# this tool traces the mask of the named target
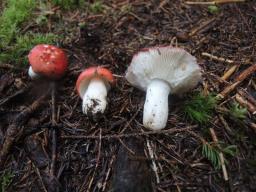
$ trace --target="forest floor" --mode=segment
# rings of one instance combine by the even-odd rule
[[[28,65],[26,58],[28,51],[22,53],[26,63],[25,67],[12,58],[12,61],[0,60],[0,155],[1,191],[112,191],[116,181],[115,175],[120,167],[130,170],[133,166],[122,165],[122,158],[118,157],[121,146],[130,153],[132,159],[131,164],[137,161],[144,164],[151,171],[140,172],[138,178],[135,175],[133,179],[147,180],[146,185],[152,185],[153,191],[245,191],[256,191],[256,126],[255,122],[256,98],[256,3],[252,1],[222,4],[215,6],[186,4],[183,0],[172,1],[110,0],[95,3],[90,7],[83,5],[69,9],[56,5],[50,5],[33,10],[37,16],[21,25],[21,33],[52,33],[62,38],[56,44],[65,50],[69,59],[69,68],[65,76],[56,83],[55,102],[50,95],[54,84],[45,80],[32,81],[27,75]],[[179,97],[170,96],[168,123],[164,131],[152,132],[144,128],[142,124],[143,105],[146,93],[133,87],[126,80],[124,76],[134,54],[142,48],[160,45],[168,45],[182,47],[196,57],[204,78],[194,90]],[[94,120],[82,113],[81,101],[74,88],[77,77],[85,67],[100,65],[112,70],[116,79],[116,85],[112,87],[108,94],[109,106],[103,116]],[[202,100],[199,106],[206,105],[209,100],[215,98],[212,94],[220,96],[206,117],[207,122],[199,122],[184,111],[184,106],[190,103],[198,92],[205,96],[206,100]],[[139,150],[130,147],[130,138],[134,139]]]

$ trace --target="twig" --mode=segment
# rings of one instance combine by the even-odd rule
[[[196,34],[196,33],[204,28],[210,24],[215,21],[215,18],[211,18],[213,19],[210,19],[204,22],[199,26],[194,29],[188,34],[190,37]]]
[[[185,128],[172,128],[167,130],[155,131],[142,132],[127,134],[119,134],[107,135],[101,136],[101,139],[115,139],[124,138],[135,137],[144,136],[153,135],[166,134],[170,134],[180,132],[185,132],[197,127],[197,125],[193,125],[195,126],[189,126]],[[80,136],[75,135],[71,135],[69,136],[61,136],[62,139],[99,139],[99,136],[91,135],[88,136],[84,135],[78,135]]]
[[[222,115],[218,115],[220,121],[226,130],[229,134],[233,135],[233,133],[227,122]]]
[[[249,103],[250,101],[255,107],[256,105],[256,101],[253,96],[252,97],[249,93],[242,89],[239,89],[238,92],[240,95],[247,99],[248,99]]]
[[[110,161],[108,170],[106,174],[102,189],[102,192],[104,192],[106,188],[107,182],[108,179],[111,171],[113,162],[114,162],[115,156],[113,156]]]
[[[55,170],[56,154],[57,139],[56,138],[56,132],[55,128],[53,129],[52,130],[52,151],[51,151],[52,153],[50,169],[50,173],[53,177],[54,176]],[[53,127],[57,124],[56,115],[56,98],[55,100],[56,92],[56,86],[55,82],[52,82],[51,87],[52,88],[51,92],[52,108],[52,114],[51,123]]]
[[[218,98],[223,99],[232,91],[242,82],[248,77],[254,73],[256,72],[256,64],[255,64],[251,66],[246,69],[235,78],[235,82],[233,84],[229,85],[226,87],[225,87],[223,91],[217,95]]]
[[[229,177],[228,179],[228,175],[224,160],[224,156],[222,152],[220,150],[219,155],[221,163],[222,170],[224,179],[226,181],[228,181]],[[218,141],[217,137],[213,128],[210,128],[210,132],[213,140],[218,146]]]
[[[212,5],[221,4],[230,3],[234,3],[245,2],[245,0],[215,0],[217,1],[202,2],[186,1],[185,3],[189,5]]]
[[[241,81],[241,82],[243,81],[249,76],[255,73],[256,71],[256,64],[254,64],[252,65],[246,69],[235,78],[235,81]]]
[[[21,112],[10,126],[7,128],[5,140],[3,144],[2,148],[0,152],[0,171],[3,167],[5,166],[3,166],[11,148],[12,148],[13,145],[17,134],[18,133],[21,126],[22,125],[25,123],[33,112],[38,109],[42,102],[44,100],[48,93],[45,93],[44,95],[40,97],[35,101],[28,107]]]
[[[44,192],[47,192],[47,190],[42,178],[42,177],[38,168],[34,165],[35,169],[41,184],[43,188]]]
[[[88,186],[87,191],[88,192],[90,192],[90,189],[92,185],[96,172],[97,169],[99,164],[101,151],[102,136],[102,129],[100,129],[99,136],[99,142],[98,151],[96,163],[92,178],[91,179]]]
[[[27,86],[19,90],[13,94],[9,96],[4,99],[0,100],[0,106],[6,103],[12,99],[22,94],[27,91],[27,90],[31,88],[30,84],[29,86]]]
[[[227,63],[232,64],[235,62],[232,60],[227,59],[220,57],[218,57],[208,53],[204,52],[203,51],[202,56],[205,56],[210,58],[210,59],[222,62],[226,62]]]
[[[150,158],[152,162],[152,168],[155,174],[156,178],[156,183],[158,184],[160,183],[160,179],[158,174],[158,170],[154,159],[155,159],[154,157],[154,153],[151,147],[148,139],[146,139],[146,142]]]
[[[229,79],[230,76],[234,73],[238,66],[239,65],[234,65],[230,68],[228,68],[230,69],[226,71],[221,78],[222,80],[226,80]]]
[[[240,104],[248,109],[248,111],[250,111],[254,116],[256,113],[256,107],[251,103],[240,95],[241,94],[236,94],[235,97],[236,101]]]

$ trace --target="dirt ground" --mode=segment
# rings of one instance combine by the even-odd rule
[[[249,111],[246,119],[239,123],[223,115],[217,109],[209,125],[205,126],[194,124],[184,117],[182,106],[191,93],[178,97],[170,97],[169,116],[165,132],[153,133],[142,127],[142,116],[145,93],[133,87],[125,80],[124,75],[133,55],[141,48],[159,45],[170,45],[184,48],[197,58],[203,73],[203,80],[194,91],[212,92],[219,93],[235,82],[237,77],[246,69],[256,65],[256,2],[252,0],[245,3],[228,3],[219,5],[219,13],[210,13],[206,5],[187,5],[181,0],[173,1],[112,0],[103,2],[104,10],[100,13],[85,12],[82,8],[69,11],[62,11],[55,9],[55,13],[61,15],[61,21],[53,16],[49,19],[48,28],[30,26],[25,30],[60,33],[64,38],[60,45],[69,55],[69,69],[64,78],[56,82],[56,97],[53,103],[51,99],[51,89],[53,85],[45,80],[33,81],[29,79],[25,68],[0,68],[0,145],[4,143],[8,134],[12,136],[13,144],[8,150],[6,157],[1,156],[1,173],[9,171],[13,173],[12,180],[6,191],[112,191],[116,181],[115,176],[118,172],[115,168],[132,169],[132,163],[139,163],[138,174],[140,179],[155,190],[160,192],[169,191],[256,191],[256,169],[255,116]],[[102,65],[110,69],[115,74],[116,84],[108,93],[109,106],[104,116],[94,120],[82,113],[81,101],[74,88],[77,77],[84,68],[95,65]],[[213,128],[219,140],[231,145],[238,145],[239,153],[233,157],[227,157],[228,161],[226,165],[229,181],[224,181],[222,169],[215,170],[210,162],[202,156],[200,137],[210,142],[212,138],[205,132],[209,128]],[[218,107],[226,107],[239,90],[246,90],[252,98],[256,99],[256,77],[253,73],[244,79],[234,90],[228,93]],[[130,150],[136,152],[130,165],[122,163],[122,155],[118,155],[119,148],[126,148],[120,152],[125,154]],[[226,81],[219,78],[234,65],[238,65],[235,71]],[[129,143],[132,138],[137,141],[135,149]],[[206,53],[219,57],[215,60],[202,53]],[[133,173],[123,171],[130,177]],[[12,129],[15,133],[9,133],[7,129]],[[152,170],[155,164],[158,171]],[[51,113],[54,106],[56,114]],[[150,153],[150,148],[153,152],[153,159]]]

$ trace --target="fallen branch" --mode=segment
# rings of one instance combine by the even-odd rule
[[[14,121],[13,123],[8,126],[6,133],[5,139],[2,147],[0,153],[0,170],[2,169],[10,150],[12,147],[17,135],[19,131],[21,126],[26,122],[33,112],[37,110],[47,95],[47,92],[46,94],[40,97],[35,101],[28,107],[21,112]]]
[[[12,99],[13,99],[18,96],[19,96],[31,88],[30,84],[29,86],[27,86],[19,90],[13,94],[9,96],[8,96],[5,98],[0,100],[0,106],[6,103]]]
[[[193,125],[195,126],[189,126],[185,128],[172,128],[167,130],[155,131],[141,132],[137,133],[125,134],[119,134],[109,135],[101,136],[102,139],[116,139],[123,138],[136,137],[143,136],[156,135],[167,134],[171,134],[181,132],[185,132],[193,129],[197,127],[197,125]],[[91,135],[88,136],[84,135],[75,136],[77,135],[72,135],[70,136],[61,136],[62,139],[99,139],[99,136]]]

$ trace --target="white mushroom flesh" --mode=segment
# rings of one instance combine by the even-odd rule
[[[153,79],[147,88],[145,104],[144,103],[143,121],[143,125],[147,128],[153,129],[154,130],[158,130],[163,129],[166,125],[166,124],[168,117],[168,96],[170,92],[170,88],[168,84],[164,81],[157,79]]]
[[[106,85],[104,81],[102,79],[98,78],[93,78],[89,83],[87,89],[82,97],[83,98],[82,109],[84,114],[91,114],[104,113],[105,110],[107,105],[107,94],[108,90]]]
[[[196,61],[196,58],[184,50],[179,48],[174,48],[169,46],[167,47],[156,47],[145,49],[135,55],[126,73],[126,79],[133,85],[138,88],[147,92],[146,101],[144,106],[143,123],[145,127],[155,130],[164,128],[168,118],[168,97],[169,93],[179,95],[195,87],[201,79],[201,73],[200,68]]]
[[[39,75],[33,71],[32,67],[30,66],[28,71],[28,75],[29,75],[31,79],[35,79],[39,77]]]

